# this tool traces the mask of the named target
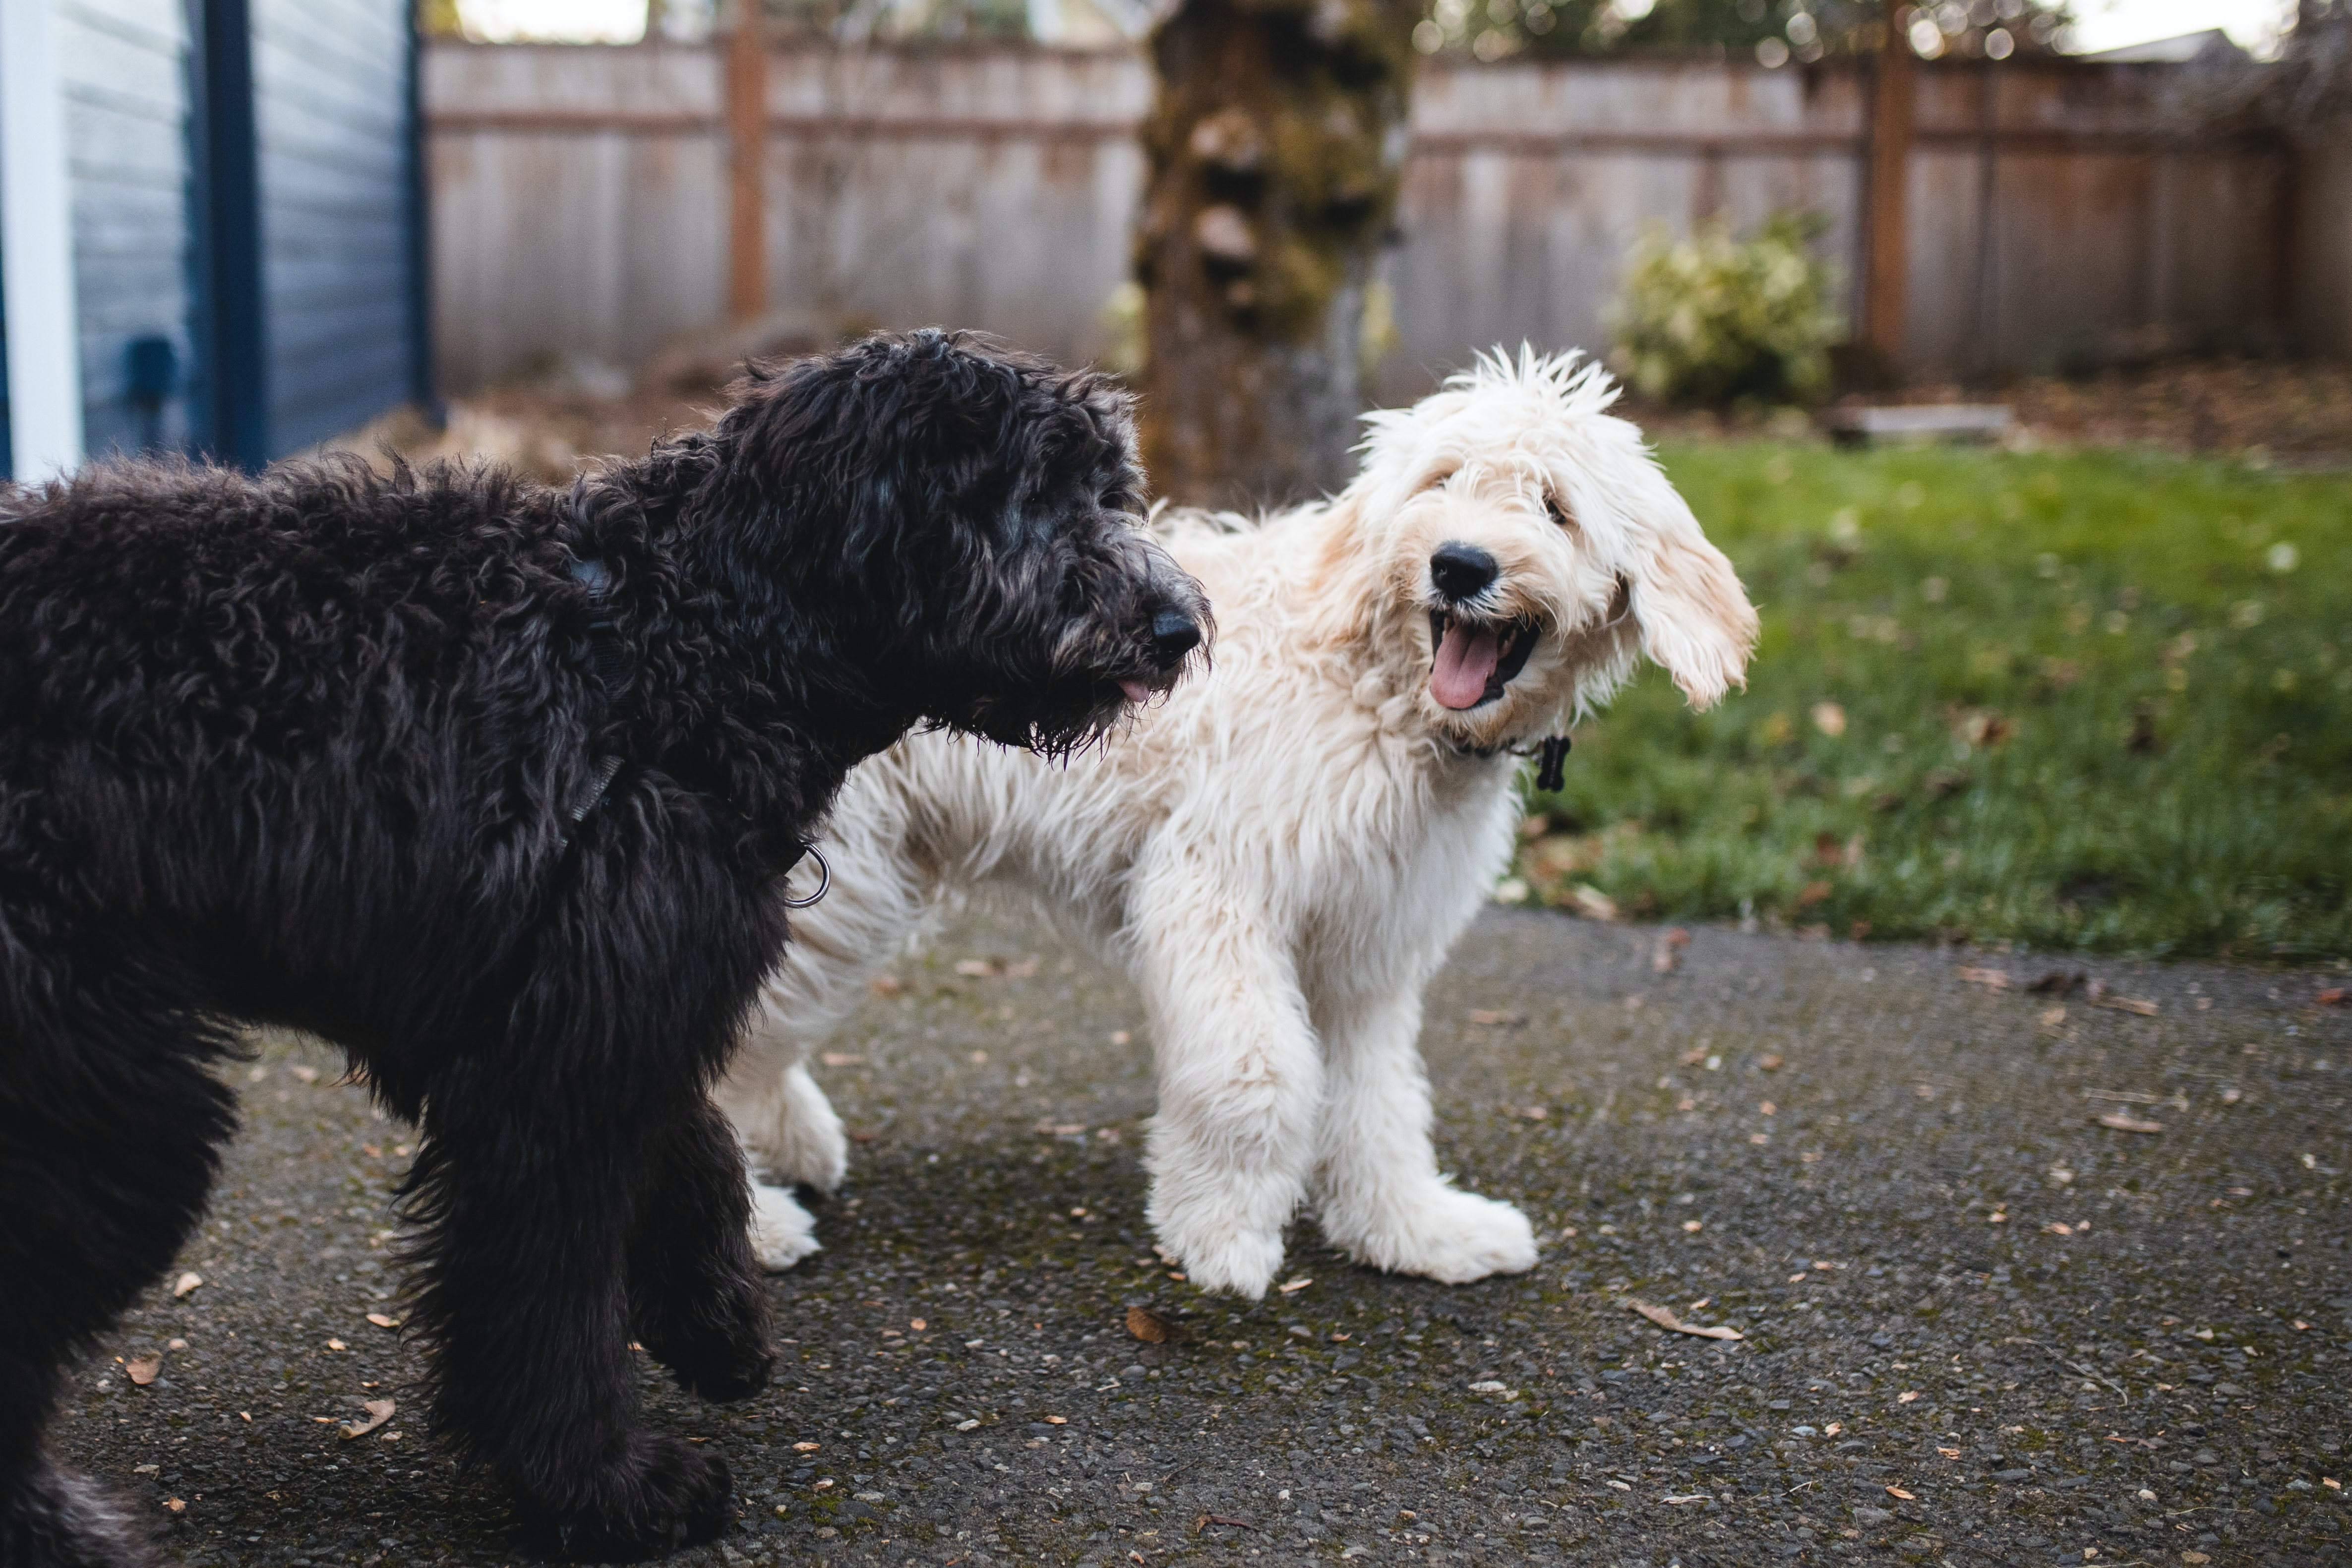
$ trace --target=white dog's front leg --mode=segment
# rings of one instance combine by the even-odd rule
[[[820,1248],[814,1219],[789,1188],[755,1181],[751,1185],[752,1205],[749,1237],[756,1260],[764,1270],[783,1271]]]
[[[1283,1230],[1304,1197],[1322,1079],[1318,1054],[1290,957],[1261,923],[1202,896],[1183,903],[1181,916],[1155,923],[1142,933],[1142,977],[1152,1018],[1159,1081],[1158,1112],[1150,1132],[1148,1162],[1152,1179],[1148,1215],[1162,1246],[1198,1287],[1258,1299],[1264,1295],[1283,1258]]]
[[[1428,1085],[1417,1047],[1421,1013],[1418,990],[1365,1006],[1326,1029],[1328,1094],[1318,1135],[1318,1187],[1320,1220],[1328,1240],[1369,1266],[1457,1283],[1533,1268],[1538,1256],[1532,1227],[1523,1214],[1508,1204],[1456,1189],[1436,1168]]]

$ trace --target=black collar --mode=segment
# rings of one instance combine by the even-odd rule
[[[1535,788],[1542,792],[1555,792],[1564,786],[1564,762],[1572,748],[1572,739],[1565,733],[1544,738],[1538,748],[1532,751],[1523,742],[1506,742],[1498,746],[1485,748],[1455,746],[1459,754],[1486,759],[1506,752],[1519,757],[1537,756],[1539,762]]]

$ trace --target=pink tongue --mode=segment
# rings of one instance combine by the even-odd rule
[[[1129,701],[1138,704],[1147,703],[1154,694],[1153,689],[1142,680],[1127,679],[1119,682],[1123,693]]]
[[[1480,702],[1498,661],[1500,649],[1498,634],[1488,628],[1471,633],[1458,622],[1447,627],[1436,653],[1430,679],[1430,691],[1441,705],[1451,710],[1465,710]]]

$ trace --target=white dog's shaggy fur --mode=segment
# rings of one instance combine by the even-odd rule
[[[1625,421],[1606,414],[1615,390],[1597,366],[1526,353],[1488,358],[1411,409],[1372,414],[1361,472],[1340,496],[1250,524],[1234,517],[1166,513],[1169,545],[1210,592],[1221,629],[1213,668],[1136,721],[1132,733],[1067,765],[936,733],[908,740],[856,771],[829,826],[832,895],[803,914],[719,1099],[766,1176],[830,1189],[845,1171],[841,1124],[803,1064],[936,900],[955,890],[1013,888],[1126,966],[1145,994],[1157,1057],[1159,1105],[1149,1140],[1150,1215],[1162,1247],[1198,1286],[1258,1298],[1276,1275],[1286,1222],[1310,1204],[1328,1240],[1364,1264],[1456,1282],[1532,1267],[1538,1253],[1528,1221],[1510,1205],[1454,1188],[1437,1167],[1418,1037],[1423,989],[1507,862],[1517,817],[1512,752],[1606,700],[1642,653],[1664,667],[1694,704],[1712,704],[1741,678],[1758,623],[1735,575]],[[815,1249],[812,1220],[783,1184],[757,1187],[754,1247],[771,1268]],[[1432,557],[1443,545],[1490,558],[1494,579],[1471,595]]]

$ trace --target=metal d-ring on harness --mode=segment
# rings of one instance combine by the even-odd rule
[[[611,574],[603,560],[575,558],[568,570],[588,594],[591,612],[587,626],[591,664],[610,707],[617,709],[626,696],[634,677],[610,608]],[[568,813],[571,826],[576,826],[602,804],[625,759],[616,754],[595,758],[591,773]],[[830,866],[812,844],[799,843],[779,874],[779,884],[804,856],[815,858],[822,878],[817,891],[803,899],[782,898],[786,909],[806,909],[822,900],[830,889]],[[568,827],[561,841],[567,849],[572,836]]]

